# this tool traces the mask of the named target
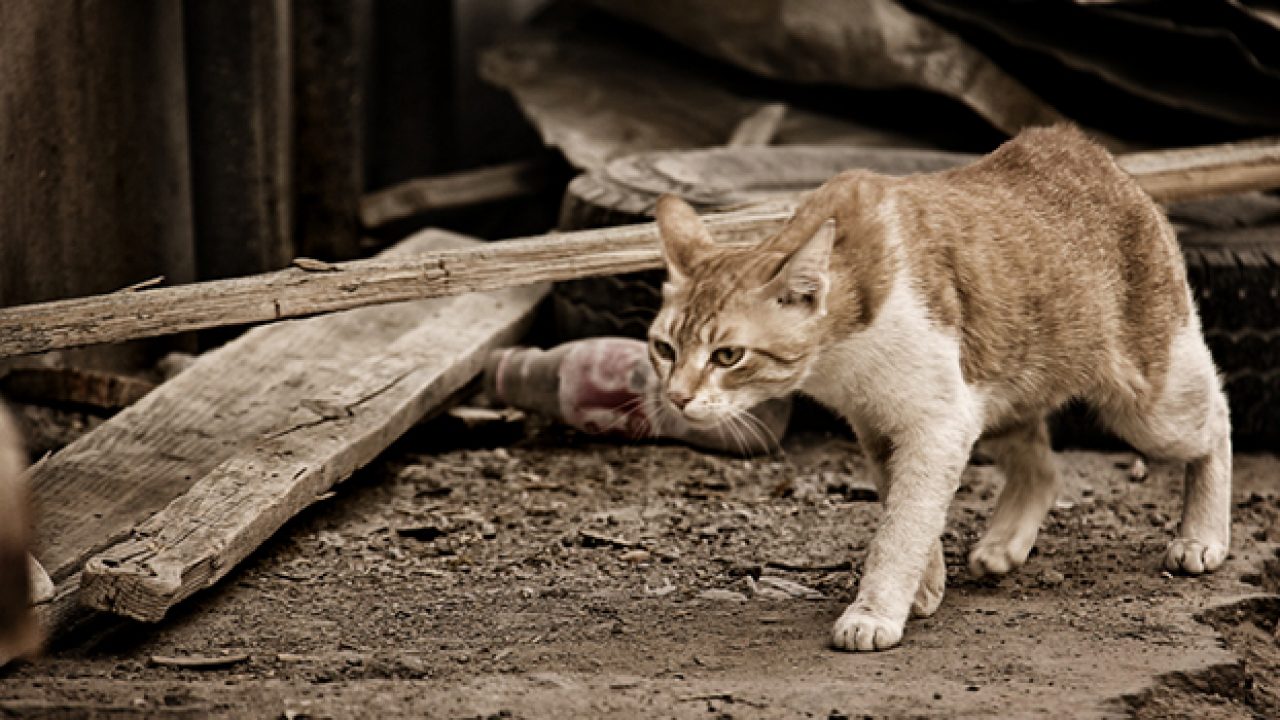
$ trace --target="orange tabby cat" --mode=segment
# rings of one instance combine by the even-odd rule
[[[28,501],[22,479],[26,459],[20,449],[17,429],[2,405],[0,405],[0,665],[15,657],[27,655],[35,651],[40,643],[40,635],[35,618],[30,610],[30,582],[28,554],[31,528],[28,513]]]
[[[1218,568],[1229,546],[1231,453],[1228,408],[1195,311],[1175,235],[1158,207],[1106,152],[1071,126],[1026,131],[985,158],[957,170],[895,179],[861,171],[843,173],[813,192],[779,234],[752,249],[717,247],[693,209],[675,197],[663,197],[656,211],[668,273],[663,307],[650,329],[652,358],[672,404],[689,422],[705,424],[795,391],[808,393],[850,421],[876,473],[885,514],[869,550],[856,599],[834,625],[834,646],[867,652],[897,645],[909,614],[930,616],[942,600],[946,572],[940,539],[947,510],[975,442],[984,434],[1006,479],[987,532],[970,554],[969,567],[977,575],[1006,573],[1024,563],[1056,495],[1056,478],[1044,417],[1073,397],[1091,402],[1106,425],[1146,454],[1188,462],[1181,529],[1164,554],[1166,568],[1196,574]]]

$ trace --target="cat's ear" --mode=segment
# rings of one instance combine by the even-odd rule
[[[660,197],[656,205],[655,214],[661,240],[662,253],[668,270],[668,281],[677,284],[688,276],[700,253],[714,244],[710,234],[693,208],[683,200],[673,195],[668,194]]]
[[[785,305],[807,305],[820,313],[825,313],[826,298],[830,283],[829,276],[830,260],[836,233],[835,221],[829,220],[820,225],[819,230],[785,260],[777,273],[765,287],[767,292]]]

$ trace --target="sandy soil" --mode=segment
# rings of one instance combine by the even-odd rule
[[[849,562],[858,567],[879,515],[858,448],[851,439],[814,432],[794,434],[779,457],[745,460],[708,455],[677,446],[610,445],[547,426],[486,432],[478,446],[458,449],[456,428],[444,419],[417,429],[371,467],[284,529],[245,566],[157,627],[102,621],[33,664],[0,671],[0,717],[386,717],[507,718],[629,717],[1100,716],[1235,718],[1280,716],[1280,649],[1273,635],[1280,612],[1280,495],[1280,459],[1258,455],[1237,456],[1234,554],[1222,570],[1207,578],[1171,577],[1157,563],[1176,521],[1179,468],[1153,465],[1148,478],[1130,479],[1132,455],[1071,452],[1060,455],[1065,489],[1026,568],[998,583],[971,580],[963,559],[983,526],[1001,479],[990,466],[970,465],[946,535],[949,593],[936,617],[910,623],[901,648],[865,656],[835,652],[826,646],[830,625],[851,597]],[[221,658],[222,667],[183,670],[155,658]]]

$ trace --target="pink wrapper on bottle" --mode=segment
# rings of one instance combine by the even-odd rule
[[[521,409],[542,413],[588,433],[638,439],[659,437],[683,440],[698,446],[721,451],[750,454],[773,450],[789,419],[790,401],[772,401],[752,410],[755,421],[751,430],[730,427],[727,423],[707,428],[693,428],[661,394],[660,382],[649,360],[646,343],[634,339],[606,337],[570,342],[545,351],[535,348],[507,348],[493,352],[486,367],[485,382],[488,393],[495,399]]]

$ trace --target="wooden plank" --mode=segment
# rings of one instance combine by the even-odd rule
[[[1280,187],[1280,137],[1270,137],[1244,142],[1200,147],[1127,154],[1118,158],[1120,166],[1135,176],[1147,192],[1159,201],[1167,201],[1209,197],[1244,191]]]
[[[328,489],[377,456],[399,436],[478,375],[491,349],[517,340],[546,287],[527,287],[486,294],[473,294],[447,301],[447,312],[424,313],[420,324],[321,385],[307,382],[308,394],[294,405],[303,415],[291,418],[205,475],[185,494],[131,532],[128,539],[89,559],[82,574],[81,603],[142,621],[159,621],[173,605],[218,581],[291,518]]]
[[[108,292],[162,274],[175,283],[194,281],[188,127],[183,55],[182,4],[168,0],[93,3],[8,0],[0,3],[0,160],[0,307]],[[76,358],[76,364],[128,369],[149,365],[161,347],[103,347]]]
[[[283,271],[254,276],[0,309],[0,357],[199,329],[285,319],[370,305],[475,292],[547,281],[654,268],[661,264],[655,226],[649,224],[558,235],[554,234],[460,249],[435,251],[416,258],[378,259],[332,264],[311,261]],[[708,218],[710,226],[725,240],[756,238],[785,222],[790,212],[775,205]]]
[[[365,189],[367,80],[370,62],[373,11],[372,0],[292,0],[295,140],[294,168],[296,245],[300,253],[329,260],[346,260],[359,256],[357,204]]]
[[[429,212],[445,209],[462,207],[532,194],[548,184],[547,163],[540,160],[526,160],[435,177],[412,179],[366,195],[360,199],[360,218],[365,228],[374,228]]]
[[[371,68],[367,86],[366,188],[385,187],[408,179],[439,174],[455,167],[451,162],[458,145],[454,139],[454,98],[452,80],[454,70],[453,3],[415,0],[376,0],[372,10]]]
[[[742,120],[737,126],[725,145],[732,148],[767,146],[773,141],[788,110],[788,106],[784,103],[770,103],[763,106]]]
[[[102,410],[113,411],[132,405],[156,387],[154,383],[132,376],[90,369],[67,367],[18,367],[0,375],[0,395],[14,401],[45,404],[54,403],[86,406]]]
[[[352,371],[379,353],[408,380],[417,377],[400,356],[387,356],[397,341],[429,322],[446,322],[449,316],[485,298],[477,296],[368,308],[257,328],[223,347],[203,355],[187,370],[32,470],[31,486],[41,518],[36,553],[59,590],[46,615],[57,623],[72,619],[72,605],[67,602],[85,559],[126,536],[136,526],[183,494],[218,466],[258,445],[266,435],[277,434],[282,442],[290,436],[284,429],[314,425],[313,433],[329,433],[335,425],[355,431],[354,418],[327,418],[349,399],[324,392],[352,385]],[[399,245],[390,258],[451,248],[473,247],[478,244],[441,231],[427,231]],[[494,311],[495,317],[518,307],[529,307],[542,290],[531,288],[504,293],[506,310]],[[369,372],[394,389],[386,372]],[[367,432],[360,441],[365,449],[373,442]],[[455,379],[442,374],[441,384]],[[324,434],[314,442],[329,443]]]
[[[288,0],[245,2],[210,2],[184,0],[183,13],[190,126],[192,195],[199,279],[219,279],[284,268],[295,255],[293,237],[292,139],[293,135],[292,90],[291,6]]]
[[[87,561],[81,582],[81,603],[137,620],[158,621],[178,602],[217,582],[285,523],[331,487],[380,454],[396,438],[481,372],[491,349],[517,341],[545,290],[544,286],[465,296],[448,303],[448,313],[423,314],[421,324],[320,387],[308,382],[312,393],[297,404],[306,414],[289,420],[197,481],[191,490],[128,534],[129,538]]]
[[[263,275],[0,309],[0,357],[193,330],[282,319],[376,304],[484,291],[532,283],[652,269],[660,266],[656,228],[651,224],[535,236],[472,249],[439,251],[417,259],[355,261],[339,264],[296,260],[298,267]],[[1163,155],[1122,156],[1119,161],[1158,199],[1214,194],[1226,186],[1260,188],[1280,185],[1280,139],[1249,144],[1170,151]],[[712,232],[726,242],[753,240],[779,227],[789,217],[788,200],[706,217]],[[1233,167],[1240,173],[1227,181]]]

